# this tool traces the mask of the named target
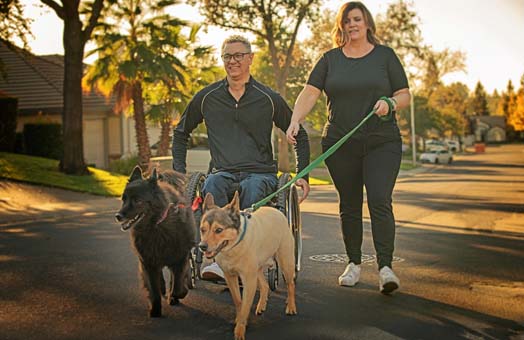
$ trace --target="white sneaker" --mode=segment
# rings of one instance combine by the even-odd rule
[[[389,294],[396,290],[400,287],[400,281],[398,277],[394,273],[390,267],[385,266],[380,269],[379,274],[379,289],[381,293],[385,294]]]
[[[360,265],[356,265],[352,262],[346,266],[346,267],[344,272],[339,276],[338,281],[339,285],[342,286],[354,286],[359,281],[361,268],[360,269]]]
[[[216,262],[214,262],[209,265],[205,267],[201,270],[201,276],[203,280],[215,281],[224,280],[224,274],[222,270]]]

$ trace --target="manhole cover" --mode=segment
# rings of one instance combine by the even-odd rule
[[[308,258],[314,261],[320,262],[343,263],[348,263],[348,258],[346,254],[320,254],[318,255],[313,255]],[[376,255],[362,254],[362,263],[376,262]],[[398,257],[393,257],[393,262],[400,262],[404,260]]]

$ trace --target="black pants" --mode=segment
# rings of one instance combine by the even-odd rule
[[[339,205],[341,224],[346,251],[350,261],[360,265],[362,254],[361,249],[363,238],[362,208],[363,204],[363,186],[366,186],[367,202],[370,214],[374,246],[376,251],[379,269],[385,266],[391,267],[394,249],[395,229],[395,222],[392,207],[392,193],[400,167],[401,159],[401,141],[381,142],[374,142],[370,140],[354,140],[350,139],[325,161],[339,196]],[[325,152],[329,146],[323,146]]]

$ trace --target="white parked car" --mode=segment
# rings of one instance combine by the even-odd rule
[[[451,163],[453,159],[452,154],[450,151],[446,150],[434,150],[426,152],[425,152],[421,154],[419,160],[423,163],[445,164],[447,164]]]
[[[435,140],[427,140],[425,143],[425,147],[427,151],[442,150],[446,150],[448,149],[448,145],[445,143],[441,141]]]
[[[447,140],[445,141],[449,149],[453,152],[455,152],[460,151],[460,143],[458,141],[454,140]]]

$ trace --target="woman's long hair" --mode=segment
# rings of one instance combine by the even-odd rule
[[[362,11],[366,25],[368,26],[367,31],[367,39],[371,44],[376,45],[380,43],[379,39],[376,36],[376,28],[374,20],[370,12],[362,2],[356,1],[352,1],[346,3],[340,7],[336,17],[335,25],[331,33],[334,47],[342,47],[347,43],[348,39],[344,31],[343,26],[349,12],[354,9],[359,9]]]

